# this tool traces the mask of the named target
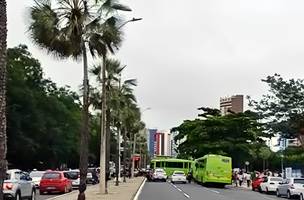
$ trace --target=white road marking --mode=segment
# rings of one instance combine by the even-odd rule
[[[134,200],[138,200],[138,198],[145,184],[147,179],[145,178],[143,182],[137,192],[133,199]]]
[[[186,198],[190,199],[190,196],[182,190],[175,185],[176,184],[170,183],[173,187],[183,194]]]
[[[184,193],[183,193],[185,197],[186,197],[190,199],[190,196],[188,194]]]

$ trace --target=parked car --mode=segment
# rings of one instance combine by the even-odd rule
[[[283,181],[284,180],[280,177],[265,177],[263,181],[260,185],[260,192],[264,192],[268,193],[272,192],[276,192],[278,187],[279,183]]]
[[[264,181],[264,177],[256,177],[258,178],[254,178],[252,182],[252,189],[253,191],[260,190],[260,184]]]
[[[46,171],[33,171],[30,173],[30,177],[32,178],[33,183],[34,183],[36,188],[39,188],[41,179],[43,175],[45,172]]]
[[[153,181],[164,181],[164,183],[167,179],[167,176],[165,171],[163,169],[159,168],[158,168],[154,170],[153,177]]]
[[[78,188],[80,184],[80,171],[76,169],[76,170],[65,171],[64,174],[65,177],[71,181],[72,187],[73,188]]]
[[[28,173],[22,171],[17,169],[13,169],[15,170],[8,170],[6,173],[6,180],[4,180],[3,188],[4,198],[5,199],[12,199],[17,200],[26,199],[35,200],[36,198],[36,191],[35,186],[30,177]]]
[[[171,177],[171,182],[174,183],[180,182],[183,183],[187,183],[187,178],[184,172],[182,171],[174,171]]]
[[[279,198],[281,196],[285,196],[289,199],[291,199],[293,197],[299,197],[301,193],[304,189],[304,179],[302,178],[292,178],[290,179],[286,179],[282,181],[279,185],[277,189],[276,194]]]
[[[56,192],[67,193],[72,191],[72,185],[71,181],[67,178],[65,176],[64,172],[58,171],[48,171],[44,173],[40,182],[40,193],[41,195],[47,193]]]

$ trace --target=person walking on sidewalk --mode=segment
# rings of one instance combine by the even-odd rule
[[[251,175],[252,174],[248,173],[243,174],[245,175],[245,179],[247,183],[247,187],[249,188],[251,183]]]
[[[241,170],[238,175],[239,184],[241,187],[244,180],[244,174]]]

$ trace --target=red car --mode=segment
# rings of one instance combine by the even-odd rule
[[[57,171],[48,171],[44,173],[40,182],[40,194],[48,193],[53,192],[59,192],[64,193],[71,192],[72,190],[72,184],[70,180],[65,177],[63,172]]]
[[[264,177],[259,177],[254,179],[253,178],[252,185],[252,189],[253,191],[260,190],[260,184],[264,181]]]

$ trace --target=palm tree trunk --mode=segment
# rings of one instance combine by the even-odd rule
[[[111,152],[110,153],[111,145],[111,139],[110,122],[111,122],[110,111],[111,110],[107,109],[106,114],[106,120],[107,118],[106,123],[106,168],[107,178],[111,178],[109,177],[110,175],[110,168],[109,164],[110,160],[110,156]]]
[[[107,110],[106,101],[106,57],[104,54],[103,59],[102,78],[102,112],[101,119],[102,117],[101,124],[101,140],[100,159],[100,185],[99,183],[100,189],[100,193],[103,194],[107,194],[106,177],[106,135],[107,137],[106,130],[106,108]]]
[[[89,123],[89,114],[88,109],[89,105],[88,98],[89,90],[88,69],[88,65],[86,49],[84,41],[82,41],[83,63],[83,71],[84,75],[83,84],[83,101],[82,118],[83,122],[82,123],[82,127],[80,141],[80,160],[79,164],[80,174],[80,182],[78,200],[84,200],[85,198],[86,182],[87,178],[88,162],[88,147]]]
[[[6,59],[7,37],[7,20],[6,5],[6,1],[4,0],[0,0],[0,200],[3,200],[3,182],[5,178],[7,166],[6,155],[7,148],[6,139],[7,141],[6,132],[6,77],[7,73],[6,68]]]
[[[135,164],[134,156],[136,151],[136,134],[134,134],[134,137],[133,150],[131,157],[132,161],[131,176],[131,178],[134,178],[134,174]]]
[[[124,128],[123,133],[123,145],[124,147],[123,151],[124,149],[123,154],[123,166],[124,164],[123,169],[123,182],[126,182],[126,165],[127,149],[127,140],[126,142],[127,138],[126,135],[126,131]]]

